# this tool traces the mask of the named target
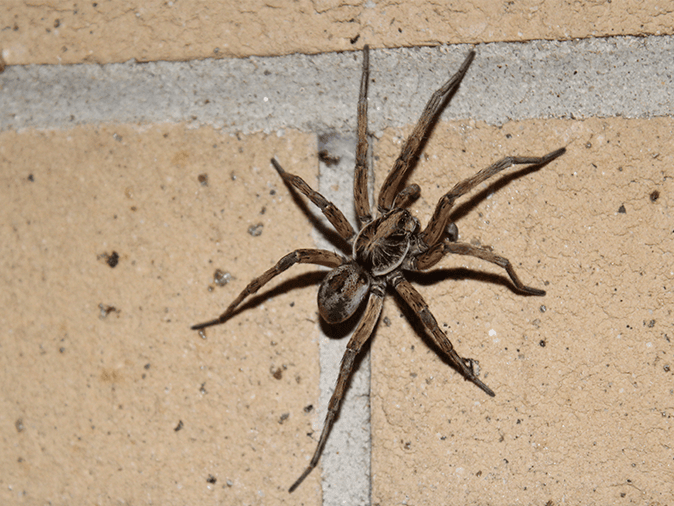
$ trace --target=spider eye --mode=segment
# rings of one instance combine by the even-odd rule
[[[370,279],[362,269],[355,263],[347,263],[329,272],[321,284],[318,293],[318,306],[321,317],[328,323],[339,323],[344,321],[354,314],[369,291]]]

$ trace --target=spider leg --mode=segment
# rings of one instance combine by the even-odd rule
[[[439,327],[427,304],[417,290],[404,278],[400,272],[394,272],[387,280],[392,284],[395,289],[403,299],[419,317],[422,323],[433,339],[433,340],[444,353],[453,365],[462,373],[466,380],[470,380],[490,396],[495,396],[495,394],[488,386],[478,379],[474,369],[474,360],[464,358],[458,355],[449,339],[443,331]]]
[[[301,475],[289,489],[291,493],[296,489],[316,466],[318,462],[340,407],[356,356],[370,337],[381,313],[385,292],[385,283],[380,280],[374,282],[371,288],[369,300],[363,316],[349,342],[342,360],[336,386],[329,402],[328,409],[319,441],[309,465]]]
[[[418,198],[420,194],[420,188],[417,184],[413,184],[408,186],[399,192],[396,196],[393,205],[394,208],[402,208],[408,205],[412,201]]]
[[[305,195],[313,203],[317,206],[330,222],[341,237],[348,241],[355,236],[355,231],[342,212],[331,202],[326,199],[319,193],[315,191],[300,177],[286,172],[276,160],[272,157],[271,162],[285,182],[289,184]]]
[[[405,142],[400,154],[382,186],[378,198],[378,208],[381,213],[391,209],[398,187],[418,149],[423,139],[428,133],[437,116],[445,105],[448,98],[458,87],[475,55],[475,51],[470,51],[458,71],[440,88],[432,95],[425,107],[413,131]]]
[[[367,135],[367,114],[368,110],[367,95],[369,76],[369,46],[365,44],[363,52],[363,64],[357,112],[357,132],[358,138],[356,152],[356,160],[354,178],[354,198],[356,213],[361,224],[369,223],[372,219],[368,195],[368,164],[367,155],[369,146]]]
[[[518,289],[523,292],[532,295],[543,296],[547,293],[545,291],[524,285],[516,273],[511,263],[507,258],[497,255],[487,248],[473,246],[465,243],[453,242],[446,240],[418,256],[415,260],[414,270],[426,270],[434,265],[446,254],[456,254],[476,257],[487,261],[497,265],[505,269],[508,275]]]
[[[453,206],[456,199],[467,193],[478,185],[501,171],[513,165],[526,164],[530,164],[533,166],[542,166],[562,155],[566,150],[564,147],[540,157],[514,157],[510,156],[502,159],[472,176],[458,183],[446,194],[439,200],[433,215],[427,226],[420,235],[423,241],[429,246],[433,246],[440,240],[449,220],[449,213]]]
[[[255,293],[263,286],[276,276],[298,263],[304,263],[320,265],[334,268],[342,264],[345,260],[339,255],[330,251],[318,249],[299,249],[286,255],[277,262],[275,266],[268,270],[260,276],[252,280],[239,295],[218,318],[204,323],[197,324],[191,327],[192,330],[198,330],[225,322],[246,297]]]

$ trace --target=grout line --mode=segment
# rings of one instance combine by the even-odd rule
[[[356,119],[352,108],[357,100],[361,56],[358,52],[264,58],[255,57],[239,60],[215,60],[58,66],[36,65],[7,67],[0,77],[0,130],[70,128],[78,124],[190,122],[196,127],[210,125],[230,133],[274,132],[288,128],[317,132],[354,132]],[[535,41],[524,43],[496,43],[476,45],[477,56],[443,119],[471,119],[496,124],[518,119],[552,117],[654,117],[674,114],[674,90],[671,84],[671,56],[674,51],[674,36],[652,36],[643,38],[623,37],[569,41]],[[376,133],[389,126],[397,127],[415,122],[427,98],[427,91],[435,88],[457,69],[470,47],[466,45],[371,51],[370,131]]]
[[[365,506],[370,504],[370,469],[371,447],[370,418],[370,361],[369,346],[361,353],[357,361],[337,419],[328,438],[321,460],[323,501],[323,506],[335,506],[342,505]],[[356,133],[344,135],[336,134],[318,136],[318,151],[325,150],[336,163],[327,164],[320,162],[319,186],[318,191],[331,201],[341,210],[352,225],[357,226],[352,189],[355,163]],[[320,366],[320,396],[315,428],[317,436],[322,430],[329,400],[334,390],[345,347],[354,329],[336,328],[330,330],[327,326],[320,330],[319,344]],[[317,247],[336,251],[336,245],[314,228],[314,235]],[[350,105],[354,115],[356,111],[356,101]],[[333,229],[325,219],[326,228]],[[328,336],[323,330],[334,331]]]

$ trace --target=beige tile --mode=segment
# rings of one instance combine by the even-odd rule
[[[674,187],[671,177],[674,154],[671,139],[674,123],[671,118],[630,120],[618,119],[555,120],[509,123],[500,128],[465,122],[438,125],[408,182],[420,184],[423,194],[412,210],[426,224],[438,198],[456,182],[508,154],[540,155],[564,145],[569,149],[564,156],[537,171],[514,177],[514,168],[459,203],[454,213],[463,242],[493,246],[494,251],[510,259],[525,284],[547,290],[546,297],[527,297],[516,293],[502,269],[473,258],[451,257],[442,262],[438,274],[415,277],[418,288],[461,355],[479,360],[483,380],[497,392],[491,399],[449,367],[404,318],[400,303],[389,300],[372,350],[373,504],[546,504],[612,504],[627,500],[637,503],[667,502],[672,496],[670,440],[674,437],[671,421],[673,362],[671,351],[672,329],[674,233],[669,209]],[[376,173],[381,182],[408,131],[389,131],[376,147],[380,158]]]
[[[197,504],[215,501],[230,504],[281,504],[291,500],[286,488],[297,478],[315,446],[310,436],[315,410],[304,410],[317,401],[318,389],[315,269],[300,266],[271,285],[226,324],[208,330],[204,340],[189,326],[217,316],[246,283],[295,247],[312,247],[311,224],[269,163],[272,154],[311,184],[316,184],[316,137],[289,132],[282,136],[254,135],[237,139],[209,129],[190,130],[178,124],[139,128],[127,125],[106,125],[61,131],[4,132],[0,135],[2,236],[0,252],[3,288],[0,292],[2,397],[0,401],[0,504],[107,504],[112,503]],[[292,503],[318,504],[318,472],[292,498]],[[211,282],[216,267],[231,274],[231,282],[221,289]],[[120,259],[113,269],[104,259],[115,251]],[[116,307],[103,319],[99,304]],[[198,181],[201,174],[207,174],[207,186]],[[249,227],[259,227],[260,235],[250,234]]]
[[[8,3],[0,14],[0,49],[6,62],[11,65],[34,63],[64,64],[85,62],[96,63],[169,60],[174,61],[219,57],[264,56],[297,53],[316,53],[356,49],[367,43],[375,47],[390,47],[544,39],[554,40],[621,35],[673,34],[674,13],[664,7],[662,0],[597,2],[539,1],[530,0],[519,2],[485,0],[443,3],[433,2],[365,1],[349,2],[325,0],[232,2],[175,1],[136,3],[103,1],[82,3],[55,1],[37,3],[15,0]]]

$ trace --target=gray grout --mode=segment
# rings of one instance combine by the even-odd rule
[[[370,465],[371,445],[370,422],[370,354],[363,350],[356,364],[337,419],[329,436],[321,459],[323,499],[323,506],[366,506],[370,504]],[[341,210],[352,225],[358,225],[352,192],[357,136],[354,132],[346,135],[335,134],[318,136],[318,151],[324,150],[334,159],[339,161],[335,163],[320,163],[319,185],[318,190]],[[315,422],[316,436],[320,434],[323,426],[328,403],[334,390],[344,352],[353,329],[339,331],[337,336],[327,335],[321,328],[319,340],[320,370],[320,391],[319,408]],[[314,236],[317,247],[334,251],[336,245],[315,229]],[[333,229],[327,220],[322,220],[328,229]],[[354,115],[357,104],[353,103],[352,108]]]
[[[210,125],[230,133],[274,132],[286,128],[322,133],[332,131],[355,132],[354,105],[357,99],[361,52],[353,52],[228,60],[216,60],[59,66],[9,66],[0,76],[0,130],[34,127],[39,129],[68,128],[76,124],[190,122],[197,126]],[[494,43],[476,45],[477,55],[461,87],[442,118],[481,120],[491,124],[530,118],[561,117],[573,118],[622,116],[632,118],[670,115],[674,114],[671,59],[674,52],[674,36],[655,36],[646,38],[624,37],[570,41],[536,41],[525,43]],[[466,45],[371,51],[370,130],[376,134],[386,127],[407,125],[415,121],[431,90],[435,89],[456,70],[470,48]]]

